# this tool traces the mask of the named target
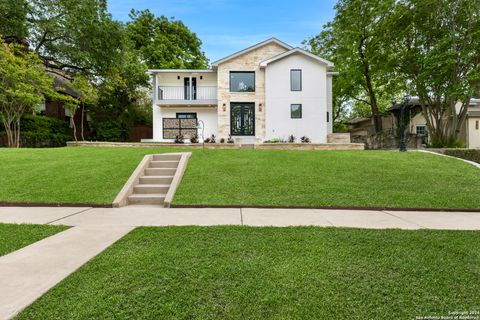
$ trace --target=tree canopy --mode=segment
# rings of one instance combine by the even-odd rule
[[[98,92],[97,99],[91,100],[67,101],[65,106],[75,110],[80,103],[88,106],[94,138],[108,140],[125,140],[133,123],[139,121],[144,122],[151,105],[147,91],[149,84],[147,68],[204,68],[209,63],[201,49],[201,42],[193,32],[179,20],[169,19],[163,16],[155,17],[149,10],[141,11],[132,10],[130,15],[131,21],[126,23],[115,21],[108,12],[106,0],[0,0],[0,37],[6,39],[12,38],[13,42],[25,44],[33,54],[37,55],[48,69],[73,79],[72,87],[77,85],[90,92]],[[75,78],[82,79],[75,82]]]
[[[127,23],[127,33],[133,44],[134,49],[139,52],[149,68],[166,68],[189,69],[205,68],[208,64],[208,60],[201,50],[201,40],[186,26],[181,21],[175,20],[170,20],[164,16],[155,17],[149,10],[140,11],[132,10],[130,14],[131,22]]]
[[[376,132],[381,132],[380,114],[391,104],[391,100],[407,93],[420,99],[422,109],[433,144],[443,146],[456,144],[465,122],[468,106],[471,98],[480,90],[480,0],[340,0],[335,7],[336,15],[332,22],[326,24],[319,34],[305,42],[308,49],[333,61],[339,74],[335,82],[334,92],[336,105],[346,104],[353,105],[354,110],[362,110],[362,106],[368,106],[368,113],[372,115]]]

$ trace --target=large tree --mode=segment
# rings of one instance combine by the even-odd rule
[[[418,95],[432,142],[435,146],[453,146],[459,144],[460,134],[465,124],[470,99],[478,92],[480,81],[480,0],[404,0],[398,2],[395,15],[392,21],[389,34],[397,45],[391,49],[395,54],[396,72],[404,75],[408,80],[409,92],[413,95]]]
[[[320,34],[306,41],[308,49],[333,61],[336,69],[339,73],[334,89],[336,107],[341,109],[340,104],[351,102],[361,107],[367,105],[373,117],[375,132],[382,131],[381,113],[390,102],[394,93],[394,87],[399,84],[387,76],[386,70],[389,60],[389,52],[385,49],[384,44],[388,39],[385,35],[385,30],[388,26],[389,16],[394,5],[395,0],[341,0],[335,5],[336,13],[334,20],[326,25]]]
[[[28,40],[32,49],[51,67],[73,72],[91,73],[98,76],[108,71],[116,62],[124,45],[122,24],[113,20],[108,12],[105,0],[28,0],[27,17]]]
[[[201,49],[201,40],[182,22],[178,20],[170,20],[164,16],[156,17],[149,10],[139,11],[132,10],[130,14],[132,21],[127,24],[127,29],[128,35],[132,41],[134,47],[140,54],[143,59],[147,64],[149,68],[170,68],[189,69],[206,68],[208,61]]]

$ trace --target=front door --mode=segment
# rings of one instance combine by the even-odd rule
[[[186,100],[190,100],[190,77],[185,77],[184,80],[184,99]],[[191,98],[192,100],[196,100],[197,91],[196,88],[197,84],[196,77],[192,77],[192,94]]]
[[[255,136],[255,103],[231,103],[231,136]]]

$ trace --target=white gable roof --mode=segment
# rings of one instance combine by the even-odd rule
[[[217,67],[219,64],[234,58],[263,46],[271,43],[275,43],[282,47],[283,47],[288,50],[294,49],[291,46],[275,38],[271,38],[265,41],[264,41],[252,46],[240,51],[221,59],[216,61],[212,63],[212,67]]]
[[[260,63],[260,67],[265,67],[269,64],[293,54],[297,53],[305,55],[319,62],[326,64],[328,68],[332,68],[334,65],[333,63],[309,52],[300,48],[295,48],[288,51],[271,58],[263,61]]]

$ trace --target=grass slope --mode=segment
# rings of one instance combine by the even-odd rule
[[[67,227],[59,226],[35,225],[0,224],[0,256],[7,254],[33,243],[67,229]]]
[[[195,153],[190,160],[184,179],[174,199],[174,204],[290,206],[336,206],[422,208],[480,208],[480,170],[470,165],[457,160],[424,153],[401,153],[394,151],[331,151],[321,152],[299,151],[233,151],[228,150],[221,152],[209,151],[202,153]]]
[[[194,150],[186,172],[174,200],[176,205],[227,205],[262,206],[341,206],[374,207],[445,208],[480,208],[480,170],[470,165],[457,160],[423,153],[401,153],[394,151],[272,151],[246,150]],[[21,202],[95,204],[110,204],[145,154],[182,151],[163,149],[137,148],[79,148],[0,150],[0,202]]]
[[[349,319],[414,319],[418,316],[447,315],[449,311],[474,311],[480,309],[480,247],[472,244],[480,243],[480,232],[375,230],[319,228],[171,227],[136,229],[54,288],[21,313],[17,319]]]
[[[145,154],[159,153],[159,150],[149,149],[121,148],[88,148],[78,147],[76,148],[29,149],[0,149],[0,175],[2,182],[0,186],[0,201],[7,202],[101,204],[111,204],[116,196]],[[160,152],[167,152],[170,150],[163,150]]]

